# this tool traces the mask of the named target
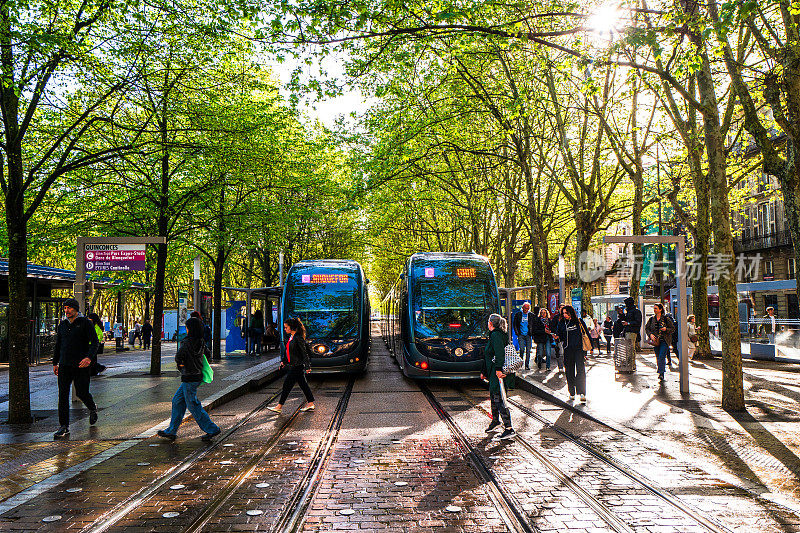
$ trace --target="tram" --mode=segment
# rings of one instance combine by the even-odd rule
[[[282,321],[289,317],[297,317],[304,323],[311,352],[310,364],[312,373],[363,372],[367,364],[370,347],[370,304],[367,289],[368,281],[360,264],[350,260],[308,260],[296,263],[289,270],[283,292],[282,305]],[[288,339],[281,324],[281,343],[284,347]]]
[[[388,349],[406,376],[417,378],[474,378],[480,376],[484,350],[488,336],[487,322],[490,314],[499,312],[499,297],[494,273],[487,259],[477,254],[455,253],[416,253],[408,259],[401,274],[382,302],[381,332]]]

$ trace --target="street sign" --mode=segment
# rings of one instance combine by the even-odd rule
[[[85,271],[142,271],[146,270],[146,244],[107,244],[99,243],[97,244],[84,244]]]
[[[183,326],[185,327],[188,316],[188,292],[183,291],[179,291],[178,303],[179,301],[178,320],[179,326]]]

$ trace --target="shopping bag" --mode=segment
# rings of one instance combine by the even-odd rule
[[[519,354],[514,348],[513,344],[506,344],[504,351],[504,356],[505,356],[503,368],[503,373],[510,374],[519,370],[523,366],[523,361]]]
[[[211,383],[213,380],[213,370],[210,365],[205,355],[201,355],[203,367],[202,370],[202,381],[205,383]]]

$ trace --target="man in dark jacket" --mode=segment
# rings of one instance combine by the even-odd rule
[[[624,300],[625,306],[625,316],[623,323],[625,327],[624,332],[626,338],[631,341],[633,346],[638,349],[638,340],[642,323],[642,313],[635,305],[633,297],[629,297]]]
[[[145,319],[141,331],[142,335],[143,349],[145,350],[150,349],[152,333],[153,333],[153,328],[151,324],[149,319]]]
[[[522,306],[521,312],[517,313],[513,318],[513,329],[518,338],[520,356],[524,359],[524,369],[529,369],[530,355],[532,347],[532,342],[533,330],[535,326],[536,318],[530,311],[531,305],[529,302],[524,302]]]
[[[176,354],[175,361],[181,376],[181,384],[173,398],[172,405],[171,421],[169,427],[165,430],[159,430],[158,435],[171,441],[175,441],[177,431],[182,421],[187,407],[198,425],[205,433],[200,439],[208,443],[221,432],[220,428],[212,421],[197,397],[197,389],[203,379],[204,355],[203,325],[201,320],[195,317],[190,317],[186,322],[187,336]]]
[[[89,391],[91,364],[96,354],[99,344],[94,325],[89,319],[80,314],[78,301],[71,298],[65,301],[63,305],[66,318],[58,324],[53,361],[53,370],[58,379],[59,398],[58,407],[60,428],[54,435],[55,440],[69,436],[70,387],[74,383],[76,394],[90,411],[90,424],[95,424],[98,418],[96,405]]]

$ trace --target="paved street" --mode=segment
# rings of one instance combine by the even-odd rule
[[[111,417],[101,418],[97,435],[76,433],[40,466],[48,475],[24,490],[0,498],[0,530],[9,531],[576,531],[682,532],[687,531],[800,531],[800,516],[769,490],[756,491],[757,483],[733,469],[722,452],[704,454],[702,462],[691,460],[705,431],[733,431],[732,422],[715,412],[699,384],[695,387],[698,409],[668,407],[676,381],[671,379],[664,390],[654,390],[646,354],[634,379],[615,378],[602,357],[591,361],[588,412],[610,425],[590,420],[571,409],[517,388],[509,393],[513,420],[519,436],[514,442],[498,442],[483,432],[489,421],[487,393],[481,382],[417,382],[404,378],[376,334],[367,373],[360,376],[313,376],[310,382],[318,404],[315,412],[299,412],[303,397],[295,390],[280,416],[265,409],[280,389],[281,379],[212,407],[210,414],[224,432],[212,445],[203,444],[194,421],[185,421],[174,443],[141,431],[134,438],[103,429]],[[5,479],[14,477],[15,456],[55,445],[44,442],[24,442],[23,432],[15,433],[18,443],[3,445],[1,459]],[[748,379],[786,382],[791,371],[750,366]],[[695,382],[705,380],[709,392],[714,388],[715,361],[696,363]],[[169,412],[164,399],[148,408],[154,428]],[[532,374],[552,386],[551,395],[559,396],[558,374]],[[760,423],[770,431],[784,420],[768,421],[769,412],[757,414]],[[648,398],[632,406],[631,394]],[[213,385],[226,380],[221,370]],[[663,449],[681,443],[673,454]],[[163,386],[174,391],[174,379]],[[695,412],[710,409],[707,418]]]

